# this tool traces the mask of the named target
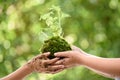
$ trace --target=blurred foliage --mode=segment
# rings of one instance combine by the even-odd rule
[[[46,26],[42,24],[39,19],[41,14],[45,13],[49,7],[53,6],[51,5],[56,5],[60,6],[63,11],[64,12],[69,13],[71,17],[68,18],[63,21],[62,20],[62,25],[64,32],[64,36],[66,40],[70,43],[75,45],[81,48],[87,52],[91,54],[103,57],[120,57],[120,5],[120,1],[118,0],[0,0],[0,77],[2,77],[12,72],[22,65],[28,60],[39,53],[39,49],[41,45],[41,42],[38,34],[42,27]],[[54,75],[38,74],[36,73],[32,74],[25,79],[27,80],[50,80],[89,80],[101,80],[112,80],[99,75],[87,69],[81,67],[77,67],[69,70],[66,70],[60,73]]]

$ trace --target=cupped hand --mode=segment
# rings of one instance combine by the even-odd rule
[[[83,54],[84,56],[85,54],[86,53],[77,47],[76,46],[72,46],[72,50],[70,51],[59,52],[55,53],[55,56],[59,58],[59,57],[63,57],[65,58],[61,59],[54,64],[60,65],[64,65],[66,68],[73,67],[79,65],[83,64],[82,63]]]
[[[51,74],[57,73],[63,70],[64,69],[64,65],[55,65],[54,63],[58,61],[59,59],[60,58],[48,59],[48,57],[50,53],[43,53],[45,54],[41,54],[35,57],[31,60],[28,62],[28,66],[32,69],[30,70],[41,73],[53,73]]]

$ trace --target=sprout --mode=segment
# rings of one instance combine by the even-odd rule
[[[70,45],[64,40],[63,36],[63,32],[61,26],[61,20],[65,18],[65,17],[69,17],[70,16],[66,14],[62,12],[62,11],[59,7],[55,6],[52,6],[49,10],[49,12],[45,14],[40,17],[40,20],[44,20],[47,26],[47,28],[43,28],[40,33],[41,39],[42,40],[44,41],[43,45],[41,49],[42,54],[43,53],[47,52],[51,52],[50,56],[49,57],[50,59],[54,58],[54,53],[57,52],[71,50]]]

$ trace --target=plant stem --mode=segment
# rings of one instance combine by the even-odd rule
[[[58,10],[58,17],[59,27],[61,27],[61,17],[60,10]]]
[[[61,34],[59,36],[63,35],[62,34],[61,22],[61,10],[59,8],[58,13],[58,26],[61,31]]]

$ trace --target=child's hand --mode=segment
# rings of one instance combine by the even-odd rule
[[[86,54],[86,53],[79,48],[74,46],[72,46],[72,51],[68,51],[60,52],[55,53],[55,56],[59,58],[59,57],[63,57],[65,58],[61,59],[54,64],[60,65],[63,65],[67,68],[72,67],[78,65],[82,65],[82,57],[83,59]]]

